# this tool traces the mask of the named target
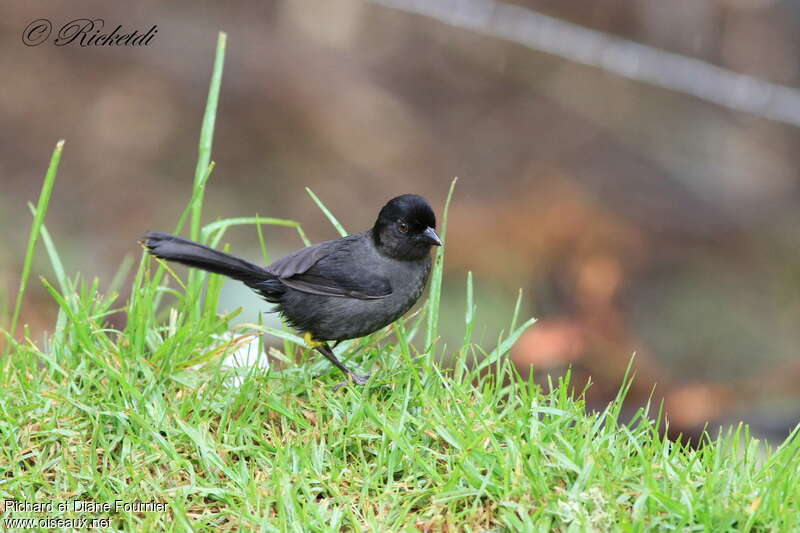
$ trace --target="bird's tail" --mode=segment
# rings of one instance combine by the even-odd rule
[[[157,257],[226,276],[240,281],[257,290],[267,281],[276,279],[276,277],[261,267],[244,260],[189,240],[165,233],[157,232],[147,232],[140,242],[145,245],[151,254]]]

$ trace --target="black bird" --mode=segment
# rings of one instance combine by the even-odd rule
[[[410,309],[422,294],[431,270],[430,247],[443,245],[435,231],[436,222],[433,210],[424,198],[413,193],[392,198],[381,210],[373,227],[367,231],[306,247],[263,267],[183,238],[161,232],[147,232],[142,242],[154,256],[229,277],[241,281],[271,303],[277,304],[277,309],[290,325],[306,336],[306,340],[356,384],[365,385],[369,376],[354,375],[336,357],[326,341],[339,341],[365,336],[393,322]]]

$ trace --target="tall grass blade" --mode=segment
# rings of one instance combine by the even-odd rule
[[[191,226],[190,235],[192,240],[197,240],[200,229],[200,220],[202,209],[202,195],[205,184],[204,177],[210,164],[215,122],[224,63],[227,34],[221,31],[218,36],[215,58],[209,89],[206,107],[201,128],[197,162],[194,179],[194,187],[200,189],[198,199],[192,207]]]
[[[34,218],[28,240],[19,287],[8,333],[13,337],[15,332],[29,275],[36,242],[47,211],[65,140],[59,140],[52,154],[39,197]]]
[[[62,262],[49,233],[46,227],[46,225],[42,224],[41,229],[42,239],[46,249],[59,285],[60,290],[65,294],[67,293],[68,289],[67,277],[64,270]],[[36,209],[30,202],[28,205],[34,217],[36,216]]]
[[[227,35],[221,31],[218,36],[215,58],[201,130],[198,151],[198,156],[193,183],[193,187],[190,229],[190,239],[197,241],[200,233],[200,223],[206,179],[213,167],[210,167],[215,122],[224,63]],[[189,274],[189,293],[192,303],[190,310],[190,319],[195,322],[199,317],[201,310],[199,286],[206,274],[193,269]]]
[[[255,217],[237,217],[220,220],[210,223],[203,227],[202,232],[203,240],[213,247],[217,246],[227,228],[238,225],[271,225],[289,227],[294,227],[306,247],[311,244],[299,223],[291,220],[257,216]],[[212,239],[211,236],[214,232],[218,232]]]
[[[519,317],[523,293],[521,287],[518,291],[517,299],[516,300],[510,327],[510,331],[515,330],[517,321]]]
[[[473,328],[476,309],[474,302],[473,276],[472,271],[468,271],[467,277],[466,292],[465,328],[465,333],[462,346],[466,347],[470,344]]]
[[[507,353],[513,346],[522,334],[526,330],[536,322],[537,318],[531,318],[518,328],[510,333],[505,339],[501,341],[491,353],[484,359],[480,362],[476,369],[478,371],[482,370],[492,364],[497,362],[499,358]]]
[[[445,246],[437,247],[435,255],[430,282],[427,330],[425,345],[425,351],[428,352],[432,350],[432,344],[436,340],[438,332],[439,304],[440,306],[442,280]],[[443,243],[446,243],[446,238],[447,222],[449,207],[458,178],[457,177],[452,180],[443,211],[441,227],[439,235]]]
[[[326,207],[321,201],[313,192],[309,187],[305,187],[306,191],[315,203],[325,215],[340,235],[343,237],[348,235],[347,231],[343,227],[335,217]]]
[[[259,216],[256,213],[256,218],[257,220],[256,225],[256,229],[258,238],[264,264],[269,264],[269,257],[260,221],[258,221]]]
[[[206,184],[215,166],[215,162],[211,161],[208,166],[202,180],[199,185],[194,185],[192,189],[192,194],[189,202],[182,212],[177,222],[173,231],[174,234],[180,234],[183,229],[186,219],[194,210],[196,205],[200,204]]]

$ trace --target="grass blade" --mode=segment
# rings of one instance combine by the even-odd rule
[[[29,275],[36,242],[46,214],[65,140],[59,140],[56,145],[51,157],[39,197],[27,245],[19,287],[8,333],[13,336],[15,332]]]
[[[211,155],[215,122],[224,63],[227,36],[224,32],[220,32],[217,41],[215,59],[210,82],[206,106],[202,123],[198,151],[198,156],[193,183],[193,187],[190,229],[190,239],[197,241],[200,233],[200,222],[202,210],[204,192],[208,176],[213,168],[211,164]],[[205,277],[205,274],[193,269],[189,274],[190,295],[195,295],[199,294],[199,285]],[[191,305],[190,317],[194,322],[199,318],[202,304],[199,297]],[[216,301],[212,304],[216,308]]]
[[[215,166],[215,162],[211,161],[208,166],[202,180],[199,185],[193,186],[192,193],[190,200],[182,212],[173,231],[174,234],[179,235],[183,229],[186,219],[194,209],[196,205],[200,204],[203,194],[205,186]]]
[[[515,330],[521,307],[523,292],[521,288],[518,291],[517,299],[516,300],[510,327],[510,332]]]
[[[62,293],[66,294],[68,290],[67,278],[61,261],[58,253],[47,229],[46,225],[42,224],[41,229],[42,238]],[[34,217],[36,216],[36,209],[30,202],[28,206]]]
[[[497,361],[502,356],[508,352],[522,334],[526,330],[536,322],[537,318],[531,318],[517,329],[511,332],[506,339],[502,340],[492,352],[477,366],[476,371],[480,371]]]
[[[224,62],[227,34],[221,31],[218,36],[215,59],[210,82],[206,107],[202,123],[198,152],[198,157],[194,179],[194,187],[200,189],[198,198],[192,207],[191,226],[190,233],[191,239],[197,240],[200,229],[200,218],[202,210],[202,195],[205,184],[204,177],[209,167],[213,140],[214,129]]]
[[[265,264],[269,264],[269,258],[263,233],[260,221],[258,221],[259,217],[256,213],[256,218],[257,220],[256,225],[256,229],[259,242],[260,249],[262,254],[262,258]]]
[[[445,246],[437,247],[435,255],[430,284],[429,295],[428,317],[426,338],[425,342],[426,352],[431,350],[432,344],[437,339],[438,329],[439,307],[440,303]],[[452,180],[444,207],[440,232],[439,235],[443,243],[445,243],[448,213],[450,202],[458,179],[457,177]]]
[[[256,225],[260,224],[290,227],[294,227],[306,247],[311,244],[299,223],[291,220],[257,216],[255,217],[238,217],[219,220],[204,226],[202,232],[203,240],[210,243],[209,246],[214,247],[218,244],[225,230],[231,226],[242,225]],[[213,239],[209,241],[209,237],[215,232],[218,232]]]
[[[466,292],[465,328],[465,333],[463,342],[463,346],[466,347],[470,344],[474,324],[474,320],[476,309],[474,302],[473,275],[472,271],[468,271],[467,277]]]
[[[309,187],[306,187],[305,190],[327,218],[342,237],[349,235],[347,232],[335,217],[326,207],[321,201],[313,192]]]

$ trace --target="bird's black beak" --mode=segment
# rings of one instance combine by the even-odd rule
[[[440,246],[444,245],[438,236],[435,231],[433,227],[427,227],[421,235],[423,241],[432,245]]]

